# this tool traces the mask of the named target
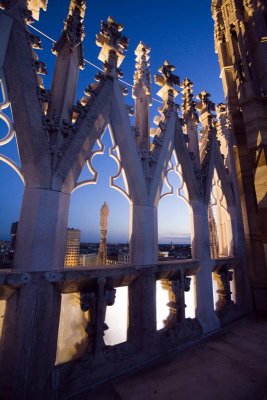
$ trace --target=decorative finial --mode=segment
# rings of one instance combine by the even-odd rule
[[[161,68],[157,70],[162,74],[160,75],[155,75],[154,79],[156,84],[162,87],[158,93],[156,94],[164,100],[172,100],[177,96],[179,92],[173,88],[175,87],[173,86],[179,86],[180,84],[180,78],[172,73],[175,69],[175,66],[172,65],[166,60]]]
[[[222,4],[222,0],[212,0],[212,4],[211,6],[212,12],[218,11],[218,8],[219,10]]]
[[[85,11],[86,6],[84,0],[71,0],[69,9],[69,13],[66,21],[65,22],[65,29],[66,35],[70,43],[72,48],[78,46],[83,40],[85,35],[84,31],[83,22]]]
[[[182,106],[182,110],[183,118],[185,119],[189,117],[193,118],[197,124],[199,120],[198,114],[196,108],[196,102],[192,100],[194,96],[193,93],[193,82],[187,78],[181,83],[182,92],[183,94],[182,101],[183,99]]]
[[[254,11],[256,7],[255,2],[254,0],[244,0],[244,5],[246,8]]]
[[[151,92],[151,80],[149,67],[150,65],[149,58],[150,60],[149,54],[151,49],[142,42],[140,42],[135,51],[136,59],[136,68],[134,76],[133,94],[133,98],[138,98],[148,96],[150,96]]]
[[[46,12],[48,0],[28,0],[27,3],[27,8],[32,12],[32,16],[35,20],[39,20],[40,10],[41,9]]]
[[[31,24],[35,20],[39,20],[40,10],[46,11],[47,7],[48,0],[0,0],[0,10],[2,9],[7,10],[5,9],[10,9],[15,6],[19,6],[21,11],[22,11],[22,15],[25,21],[29,24]]]
[[[227,113],[227,108],[226,104],[222,103],[219,103],[216,107],[216,111],[217,115],[223,113]]]
[[[210,96],[211,96],[208,92],[204,91],[203,91],[197,96],[195,97],[200,100],[197,104],[196,102],[196,107],[200,112],[200,118],[203,125],[207,125],[209,129],[211,129],[213,125],[213,120],[216,116],[211,112],[215,111],[215,104],[210,100]],[[205,122],[206,121],[209,123],[205,124]]]
[[[80,60],[80,67],[83,68],[84,64],[82,46],[82,42],[85,36],[83,22],[85,12],[86,4],[84,0],[70,0],[69,12],[64,24],[64,29],[59,40],[55,44],[53,48],[53,53],[57,55],[66,42],[67,42],[72,52],[76,47],[80,46],[81,51]]]
[[[100,225],[101,229],[107,230],[107,223],[109,212],[109,208],[106,202],[105,201],[100,210]]]
[[[206,91],[202,91],[198,96],[197,94],[197,99],[201,100],[199,101],[201,102],[197,103],[197,109],[199,109],[203,114],[203,112],[207,112],[212,113],[210,112],[215,111],[215,105],[210,99],[211,95],[207,92]]]
[[[96,35],[96,44],[102,48],[98,58],[104,63],[106,64],[108,63],[113,65],[107,66],[107,69],[119,67],[125,57],[124,53],[128,48],[128,38],[122,35],[123,25],[115,22],[114,18],[109,15],[107,22],[101,21],[101,28],[100,33]]]
[[[217,129],[219,134],[223,136],[227,141],[228,143],[231,139],[231,125],[228,114],[228,109],[226,105],[227,104],[221,103],[216,106],[216,107],[217,125]]]

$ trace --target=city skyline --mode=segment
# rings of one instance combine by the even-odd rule
[[[130,40],[129,50],[121,67],[124,73],[124,80],[132,84],[134,71],[134,51],[140,40],[151,46],[151,79],[166,58],[176,66],[176,73],[183,79],[188,76],[195,84],[195,95],[204,89],[212,93],[212,100],[217,103],[223,101],[222,91],[217,58],[214,52],[213,35],[213,24],[210,14],[210,1],[204,0],[201,5],[190,0],[168,3],[173,12],[171,14],[162,3],[156,4],[153,9],[148,5],[136,0],[129,19],[129,6],[120,1],[112,4],[105,0],[100,5],[93,1],[88,5],[85,20],[86,37],[84,43],[85,57],[101,68],[101,64],[97,59],[100,50],[95,44],[95,34],[99,32],[101,19],[106,19],[108,15],[112,15],[115,19],[124,25],[124,33]],[[94,160],[94,167],[99,173],[98,185],[92,185],[79,189],[72,194],[69,218],[69,227],[73,227],[81,230],[81,241],[99,241],[99,210],[105,200],[110,204],[110,216],[108,234],[108,242],[127,242],[129,238],[129,203],[119,192],[109,188],[109,176],[117,173],[117,165],[108,155],[111,140],[107,131],[102,139],[106,149],[104,156],[96,156]],[[167,196],[160,201],[159,208],[159,243],[171,242],[176,243],[189,242],[190,222],[189,212],[183,200]],[[0,178],[2,190],[2,196],[0,239],[9,239],[11,223],[18,220],[23,188],[21,181],[10,168],[1,162],[0,167]],[[42,15],[41,21],[33,25],[55,39],[59,37],[63,25],[62,21],[67,14],[68,2],[51,1],[48,5],[47,13]],[[47,64],[49,74],[45,79],[46,88],[50,86],[55,58],[50,51],[51,45],[50,41],[42,37],[44,51],[39,53],[39,58]],[[80,73],[77,98],[81,97],[84,89],[92,80],[97,70],[87,64],[85,70]],[[18,157],[14,140],[0,151],[18,162]],[[152,119],[157,115],[157,108],[161,104],[154,101],[151,110],[151,127],[155,126]],[[131,88],[129,88],[129,94],[126,98],[126,104],[134,105],[131,96]],[[158,89],[152,82],[152,92],[153,98],[157,98],[156,93]],[[177,189],[177,177],[171,177],[170,181],[174,183]],[[90,175],[84,168],[81,179]],[[199,15],[203,15],[201,28],[199,22]],[[177,102],[181,105],[181,95]],[[144,25],[152,27],[147,30]]]

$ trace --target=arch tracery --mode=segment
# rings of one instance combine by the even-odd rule
[[[82,46],[83,36],[82,21],[85,10],[85,3],[75,8],[76,2],[71,0],[68,18],[61,36],[53,48],[57,58],[51,91],[46,90],[40,77],[45,71],[45,66],[37,57],[34,50],[41,47],[39,39],[32,35],[30,40],[22,42],[21,47],[35,63],[34,73],[31,77],[23,68],[16,72],[20,79],[24,79],[36,87],[38,96],[32,92],[27,95],[36,108],[34,112],[38,130],[30,120],[27,128],[22,122],[22,112],[27,113],[27,109],[15,111],[14,116],[18,128],[16,134],[21,155],[22,169],[3,157],[1,159],[11,165],[25,179],[26,188],[37,188],[49,189],[53,193],[63,193],[68,196],[74,190],[97,181],[97,174],[92,165],[92,159],[103,151],[102,136],[108,125],[113,141],[113,147],[110,151],[110,155],[118,164],[118,172],[110,181],[111,186],[119,190],[129,199],[132,209],[132,243],[138,243],[131,248],[133,262],[151,263],[156,257],[156,249],[157,237],[149,238],[146,227],[140,236],[140,221],[145,219],[148,226],[157,226],[157,208],[161,195],[163,183],[167,176],[173,151],[177,157],[179,168],[175,172],[181,176],[186,192],[186,201],[192,206],[193,214],[200,206],[204,209],[208,207],[215,168],[228,205],[235,206],[231,178],[221,153],[214,112],[216,108],[204,90],[195,100],[193,92],[193,83],[187,78],[182,82],[174,73],[175,67],[166,60],[155,77],[155,82],[160,88],[158,95],[162,100],[162,105],[159,109],[159,114],[155,118],[156,128],[149,128],[149,107],[151,103],[151,81],[149,68],[150,48],[141,41],[136,50],[136,67],[134,76],[133,95],[135,103],[135,126],[131,126],[129,115],[133,110],[124,103],[125,89],[118,80],[122,77],[121,65],[128,47],[128,39],[122,35],[123,26],[110,17],[106,22],[102,22],[100,33],[97,37],[97,44],[101,49],[99,58],[103,63],[104,72],[98,71],[94,83],[88,85],[84,92],[85,96],[74,105],[74,99],[78,70],[83,67],[83,57]],[[92,179],[78,182],[78,177],[86,163],[92,175]],[[59,71],[65,71],[66,58],[62,57],[63,53],[77,66],[59,76]],[[7,46],[6,68],[7,72],[5,78],[9,83],[13,73],[9,60]],[[183,96],[181,114],[175,99],[178,95],[177,87],[181,87]],[[18,101],[18,93],[11,91],[9,95],[11,105]],[[15,135],[11,121],[4,119],[9,129],[8,138]],[[140,254],[145,246],[150,248],[150,256],[145,260]],[[25,19],[16,21],[26,32],[29,21]],[[7,93],[3,83],[4,99],[1,110],[7,105]],[[6,14],[11,16],[17,12],[16,8],[7,9]],[[124,181],[125,189],[116,184],[121,177]],[[200,141],[199,128],[200,121],[203,129],[202,138]],[[94,150],[95,142],[100,146],[99,150]],[[62,84],[68,82],[69,91]],[[25,149],[24,142],[32,143]],[[10,35],[16,35],[15,31],[11,31]]]

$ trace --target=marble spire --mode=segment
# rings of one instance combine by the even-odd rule
[[[135,51],[136,59],[135,71],[134,76],[134,83],[133,88],[132,95],[135,100],[135,127],[137,131],[137,144],[148,151],[150,146],[149,133],[149,109],[151,102],[151,80],[149,67],[150,65],[149,58],[150,48],[144,44],[145,43],[140,42]]]

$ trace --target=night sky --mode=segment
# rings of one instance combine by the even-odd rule
[[[86,34],[84,45],[85,58],[101,67],[101,63],[97,58],[101,49],[95,45],[95,35],[99,32],[101,19],[106,20],[109,15],[124,25],[124,34],[130,41],[126,57],[121,66],[125,81],[132,83],[135,63],[134,51],[140,40],[151,47],[151,75],[153,76],[166,59],[177,68],[175,72],[183,80],[186,76],[195,83],[195,95],[204,89],[212,94],[213,101],[217,103],[224,101],[219,72],[217,57],[214,51],[213,26],[210,8],[211,0],[176,0],[165,2],[157,0],[152,1],[136,0],[132,2],[119,0],[89,0],[85,18],[85,30]],[[109,188],[109,175],[116,175],[117,169],[115,161],[108,157],[108,150],[112,142],[107,131],[103,139],[106,148],[105,155],[95,157],[93,165],[99,173],[98,184],[79,189],[72,195],[69,219],[69,227],[78,228],[82,230],[82,241],[99,241],[99,211],[104,201],[109,204],[110,212],[108,227],[108,242],[128,241],[129,221],[129,203],[118,191]],[[159,242],[186,242],[190,231],[188,209],[184,201],[173,196],[167,196],[159,204]],[[0,239],[9,239],[11,222],[18,221],[23,190],[20,179],[11,168],[0,162],[1,207],[0,212]],[[55,39],[59,37],[68,8],[68,1],[49,0],[47,13],[42,11],[40,21],[33,25]],[[46,88],[50,88],[55,57],[51,52],[51,42],[42,37],[44,50],[38,53],[40,60],[46,62],[49,75],[44,79]],[[83,89],[92,81],[97,70],[88,65],[80,74],[77,95],[77,99],[83,96]],[[7,145],[0,148],[0,152],[9,156],[18,162],[15,139]],[[154,101],[151,110],[151,127],[159,105]],[[180,181],[175,177],[169,177],[175,188],[179,187]],[[128,104],[133,104],[130,91],[124,101]],[[152,94],[155,99],[158,86],[152,83]],[[4,125],[0,120],[0,137],[4,136]],[[91,174],[85,169],[82,173],[82,178]],[[181,96],[177,96],[177,102],[181,103]]]

